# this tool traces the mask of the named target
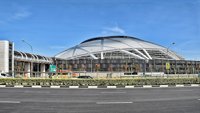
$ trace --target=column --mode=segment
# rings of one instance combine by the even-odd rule
[[[41,77],[45,77],[45,71],[46,73],[45,68],[45,64],[41,64],[40,69],[41,67],[40,71],[41,69]]]
[[[31,71],[30,73],[31,70],[31,63],[27,62],[29,63],[25,63],[25,77],[28,77],[29,79],[30,76]]]

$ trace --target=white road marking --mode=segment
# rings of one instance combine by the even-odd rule
[[[127,92],[102,92],[100,93],[104,94],[117,93],[123,93],[123,94]]]
[[[176,90],[179,91],[185,91],[183,92],[187,91],[192,92],[194,90]]]
[[[196,99],[199,100],[200,100],[200,99]]]
[[[51,92],[47,91],[33,91],[27,90],[23,92],[25,93],[29,93],[36,94],[34,93],[39,94],[49,94]]]
[[[0,103],[22,103],[19,101],[0,101]]]
[[[96,104],[130,104],[134,102],[132,102],[96,102]]]

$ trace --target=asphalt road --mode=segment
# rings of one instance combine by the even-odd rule
[[[56,89],[44,88],[40,89],[28,88],[0,88],[0,113],[200,113],[200,87],[185,87],[183,88],[149,88],[127,89]]]

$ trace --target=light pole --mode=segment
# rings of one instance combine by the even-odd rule
[[[93,59],[91,58],[91,76],[92,74],[93,69],[92,68],[93,68],[92,65]]]
[[[168,56],[166,65],[167,75],[167,79],[169,75],[170,66],[169,59],[170,58],[169,55],[169,50],[172,45],[175,45],[175,42],[171,43],[167,48],[167,58]]]
[[[148,59],[144,59],[143,62],[143,77],[147,77],[145,76],[146,74],[146,66],[148,62],[149,64],[149,60]]]
[[[175,42],[171,43],[167,48],[167,54],[169,57],[168,51],[169,53],[169,50],[172,45],[175,45]]]
[[[20,40],[25,43],[31,48],[31,52],[33,53],[33,49],[32,45],[25,41],[26,40]]]

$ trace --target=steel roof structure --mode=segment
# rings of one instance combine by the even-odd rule
[[[28,53],[26,53],[18,51],[14,51],[14,56],[15,60],[20,61],[32,62],[37,63],[49,63],[47,64],[53,63],[53,62],[52,58],[39,55]]]
[[[55,58],[66,59],[66,60],[75,59],[123,59],[127,58],[142,59],[146,60],[159,59],[177,60],[181,60],[185,59],[183,58],[167,48],[151,42],[128,36],[108,36],[106,37],[100,37],[89,39],[80,43],[80,44],[70,48],[56,55]]]

